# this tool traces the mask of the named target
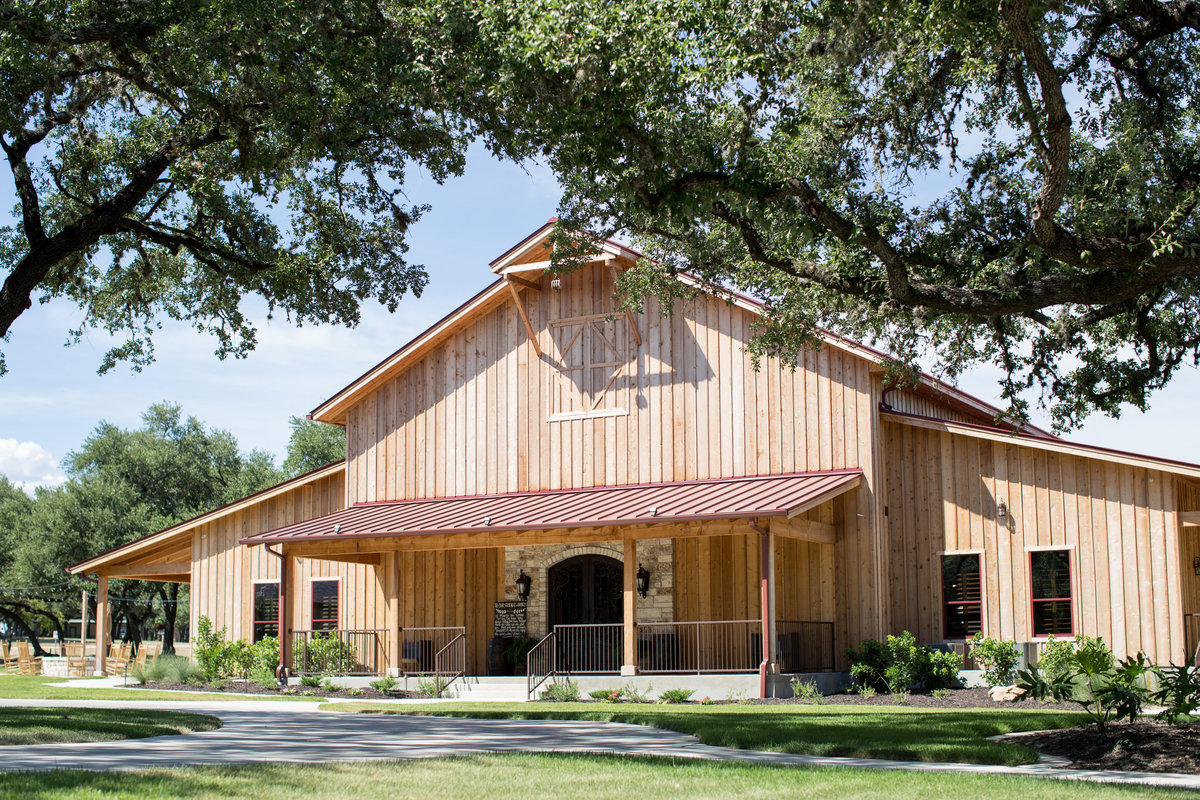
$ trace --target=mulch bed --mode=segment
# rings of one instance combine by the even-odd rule
[[[1072,768],[1200,774],[1200,722],[1171,725],[1155,720],[1142,719],[1137,721],[1112,724],[1104,734],[1098,733],[1094,726],[1088,726],[1016,736],[1009,740],[1048,754],[1070,759]]]
[[[950,689],[941,697],[936,697],[930,691],[916,690],[909,693],[901,703],[894,695],[883,693],[868,697],[850,693],[829,695],[822,698],[821,704],[832,705],[886,706],[903,706],[917,708],[938,708],[949,709],[984,708],[996,710],[1009,708],[1019,710],[1061,710],[1080,711],[1078,705],[1071,703],[1044,703],[1033,700],[1015,702],[996,702],[990,697],[986,688]],[[772,698],[748,700],[752,704],[811,704],[811,702],[796,698],[783,699]]]
[[[402,699],[419,697],[418,693],[398,690],[385,693],[366,686],[353,692],[347,688],[331,690],[320,687],[290,686],[288,693],[279,688],[268,688],[252,681],[229,681],[217,684],[183,684],[172,682],[153,682],[133,688],[156,690],[196,692],[226,692],[231,693],[276,696],[339,698],[362,700]]]

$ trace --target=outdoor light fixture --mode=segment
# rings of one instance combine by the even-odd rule
[[[529,596],[532,580],[522,569],[516,583],[518,598],[523,601],[527,601]]]
[[[636,579],[637,590],[642,598],[646,598],[649,588],[650,572],[639,563]]]
[[[997,517],[1002,519],[1007,516],[1007,507],[1006,502],[1002,500],[998,503],[997,508]]]
[[[562,289],[562,280],[560,275],[554,274],[550,282],[550,286],[553,291],[558,292]]]
[[[1195,575],[1200,576],[1200,556],[1193,557],[1193,567]]]

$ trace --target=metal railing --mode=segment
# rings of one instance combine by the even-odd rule
[[[338,675],[372,675],[381,674],[386,670],[388,646],[388,631],[384,629],[336,629],[332,630],[304,630],[292,632],[291,671],[296,674],[307,675],[319,674]]]
[[[434,654],[434,676],[439,695],[445,692],[453,683],[464,675],[466,667],[466,638],[465,631],[459,633]]]
[[[461,640],[461,658],[457,667],[465,671],[465,626],[443,626],[441,627],[411,627],[402,629],[400,633],[400,672],[405,675],[436,674],[439,670],[438,656],[446,657],[442,654],[455,640]]]
[[[621,623],[604,624],[580,624],[558,625],[529,651],[526,659],[527,693],[531,698],[539,686],[556,677],[583,674],[618,674],[624,661],[623,627]]]
[[[532,698],[535,690],[556,674],[555,649],[556,636],[553,630],[528,651],[526,658],[527,698]]]
[[[563,675],[619,673],[623,662],[623,625],[619,623],[604,624],[572,624],[555,626],[555,653],[556,671]]]
[[[1185,640],[1184,663],[1200,667],[1200,613],[1183,614],[1185,631]]]
[[[825,672],[834,670],[835,658],[834,622],[784,620],[776,622],[777,651],[776,658],[780,671],[785,673],[800,672]]]
[[[762,620],[712,620],[660,623],[643,623],[638,625],[638,668],[641,673],[694,673],[753,672],[758,670],[762,657]]]

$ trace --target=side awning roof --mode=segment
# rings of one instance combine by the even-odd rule
[[[749,477],[442,498],[360,504],[335,513],[240,539],[242,544],[279,544],[368,538],[588,527],[764,517],[793,517],[858,486],[863,472],[854,469]]]

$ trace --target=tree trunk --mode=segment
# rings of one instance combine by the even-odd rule
[[[11,609],[4,607],[0,607],[0,616],[7,620],[21,632],[22,636],[28,639],[33,649],[33,656],[38,657],[48,655],[41,645],[38,636],[26,622],[23,617]]]
[[[172,656],[175,652],[174,643],[176,623],[179,588],[179,583],[170,583],[165,587],[166,591],[162,592],[164,624],[163,633],[163,653]]]

